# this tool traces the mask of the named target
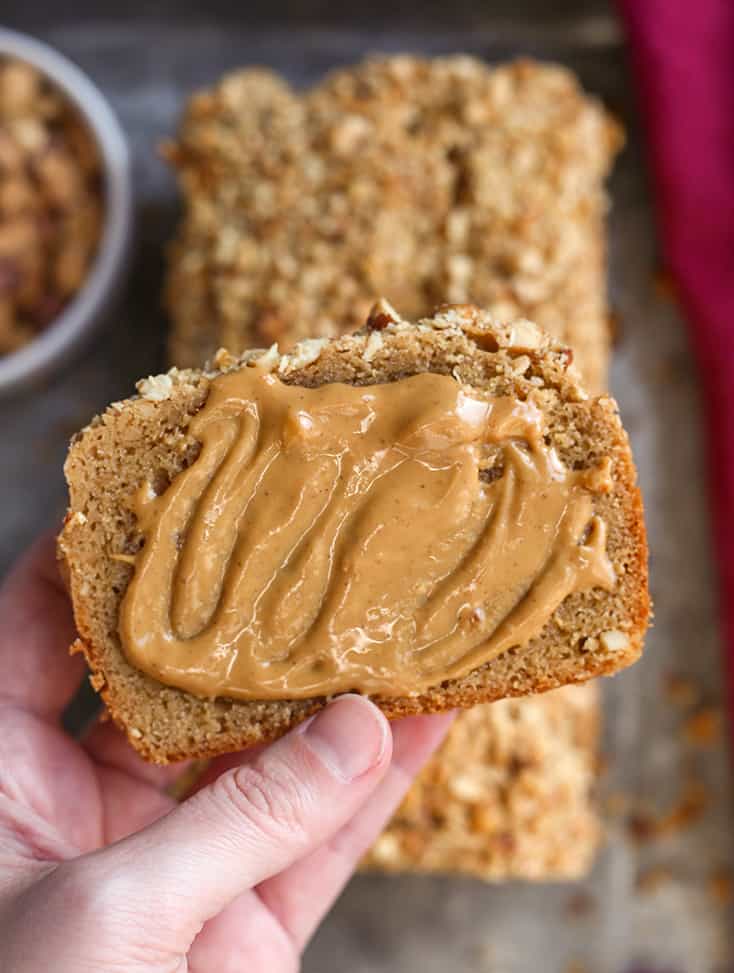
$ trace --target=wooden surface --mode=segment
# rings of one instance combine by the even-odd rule
[[[608,845],[589,880],[576,886],[484,886],[468,880],[360,877],[353,881],[309,949],[303,966],[307,973],[351,973],[477,971],[492,973],[572,973],[641,973],[722,973],[732,969],[732,908],[711,892],[711,876],[733,862],[734,834],[728,761],[721,747],[702,748],[681,742],[682,709],[671,703],[662,687],[671,672],[693,676],[707,703],[717,704],[721,677],[701,464],[700,419],[696,383],[677,309],[655,284],[657,260],[641,151],[620,32],[603,2],[524,0],[496,3],[369,4],[357,11],[328,4],[228,3],[39,3],[28,1],[1,15],[6,25],[30,30],[59,47],[92,75],[116,107],[134,149],[138,225],[134,271],[122,307],[93,345],[56,380],[2,404],[0,570],[37,531],[60,517],[65,502],[61,468],[68,436],[102,406],[131,392],[134,379],[162,367],[165,321],[159,306],[163,246],[177,218],[175,186],[156,154],[156,142],[173,128],[185,94],[233,67],[251,63],[270,64],[299,84],[315,80],[329,67],[353,61],[368,51],[470,52],[494,60],[522,53],[554,58],[570,65],[625,120],[631,141],[613,176],[610,250],[612,291],[621,326],[612,382],[636,451],[648,509],[656,619],[644,662],[606,685],[609,770],[602,786],[605,799],[664,812],[677,804],[688,780],[702,781],[710,800],[698,823],[658,840],[632,841],[623,815],[610,818]],[[645,820],[635,813],[639,833]]]

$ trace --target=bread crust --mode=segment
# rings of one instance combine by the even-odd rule
[[[448,681],[416,697],[372,699],[390,719],[467,707],[503,698],[533,694],[612,673],[634,662],[641,652],[650,609],[647,585],[647,551],[641,497],[627,437],[611,397],[588,398],[579,384],[567,349],[528,322],[501,324],[473,306],[451,306],[414,325],[401,321],[390,308],[386,320],[373,316],[371,328],[333,340],[302,342],[288,357],[266,352],[284,382],[312,386],[338,381],[364,385],[428,371],[452,374],[467,384],[491,390],[492,394],[533,395],[545,404],[549,431],[563,460],[590,466],[606,455],[612,458],[613,491],[594,500],[609,526],[609,553],[620,581],[614,593],[595,591],[570,596],[556,611],[541,636],[458,679]],[[162,763],[194,757],[208,757],[274,739],[325,705],[326,699],[278,702],[202,700],[158,683],[129,666],[117,638],[117,611],[132,570],[125,560],[141,543],[127,499],[144,474],[168,480],[195,458],[197,446],[185,432],[191,417],[205,402],[209,380],[219,372],[242,367],[265,353],[253,350],[238,359],[220,353],[211,372],[174,371],[139,384],[141,396],[114,404],[74,438],[65,469],[70,491],[70,505],[58,549],[68,575],[79,636],[71,651],[82,651],[92,672],[92,683],[132,745],[148,760]],[[605,646],[606,632],[624,633],[624,647]]]

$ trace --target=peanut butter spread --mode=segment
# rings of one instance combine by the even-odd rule
[[[353,690],[388,696],[414,695],[449,678],[457,678],[539,634],[561,602],[572,592],[614,585],[614,573],[606,553],[606,524],[594,513],[592,492],[607,489],[606,477],[567,470],[544,437],[544,415],[532,400],[485,396],[445,375],[421,374],[388,384],[359,387],[335,384],[314,388],[288,385],[256,365],[213,378],[206,403],[191,422],[190,432],[202,444],[199,457],[158,496],[149,482],[139,489],[134,504],[145,541],[121,607],[119,630],[127,660],[159,681],[204,697],[222,696],[240,699],[296,699]]]

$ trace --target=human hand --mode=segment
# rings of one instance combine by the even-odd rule
[[[276,743],[213,761],[198,792],[178,806],[165,789],[182,771],[182,766],[156,767],[144,763],[110,723],[98,723],[81,744],[62,731],[59,717],[85,673],[81,659],[66,656],[75,632],[69,602],[57,574],[52,537],[37,543],[6,580],[0,592],[0,933],[2,973],[113,971],[160,973],[227,973],[234,971],[281,973],[298,969],[301,951],[421,766],[446,731],[450,717],[412,717],[390,726],[376,707],[358,696],[343,696]]]

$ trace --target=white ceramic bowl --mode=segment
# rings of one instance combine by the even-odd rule
[[[39,336],[17,351],[0,357],[0,394],[15,390],[47,375],[60,366],[94,329],[111,306],[122,282],[127,265],[132,233],[132,199],[130,157],[124,134],[112,109],[97,87],[69,60],[45,44],[17,32],[0,28],[0,56],[12,56],[35,66],[68,97],[86,121],[98,144],[104,175],[104,224],[96,256],[78,293]]]

